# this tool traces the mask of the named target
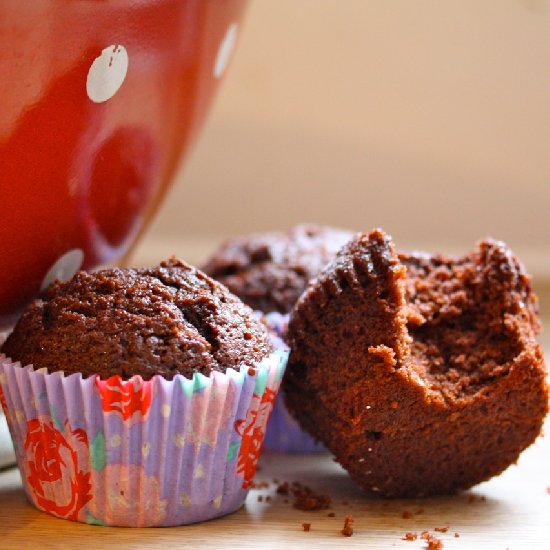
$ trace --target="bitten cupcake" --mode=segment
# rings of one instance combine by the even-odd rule
[[[289,321],[287,337],[292,349],[284,385],[288,407],[334,454],[336,458],[367,493],[389,497],[411,497],[450,493],[468,488],[505,470],[537,438],[548,409],[548,392],[543,354],[535,338],[539,329],[537,301],[524,268],[504,243],[492,240],[481,241],[472,252],[460,258],[414,253],[397,255],[390,238],[378,229],[367,235],[357,235],[338,254],[300,298]]]
[[[290,311],[308,284],[335,255],[340,248],[354,235],[347,231],[303,223],[286,231],[252,234],[229,240],[220,247],[203,267],[205,272],[225,285],[246,303],[257,311],[258,315],[268,327],[275,345],[286,347],[282,340]],[[288,412],[281,396],[277,401],[268,428],[265,443],[267,449],[290,452],[325,452],[326,448],[311,437]]]
[[[252,310],[220,284],[184,262],[173,259],[151,269],[117,269],[78,274],[66,283],[56,282],[28,307],[3,346],[0,358],[0,397],[8,420],[23,481],[29,499],[38,508],[59,517],[97,524],[125,526],[165,526],[192,523],[231,513],[242,505],[253,479],[268,420],[286,364],[286,351],[274,350],[265,327],[255,319]]]

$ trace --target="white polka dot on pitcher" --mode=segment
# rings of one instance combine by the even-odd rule
[[[226,69],[234,49],[236,43],[238,27],[236,23],[232,23],[228,28],[218,50],[218,51],[213,69],[213,73],[214,77],[219,78],[222,76]]]
[[[81,268],[84,258],[84,252],[80,249],[72,249],[60,257],[50,268],[44,278],[41,285],[41,290],[43,290],[57,279],[65,281],[73,277],[73,275]]]
[[[121,45],[110,45],[102,50],[101,54],[94,60],[89,69],[87,77],[86,86],[87,94],[90,100],[96,103],[104,102],[113,97],[122,85],[125,79],[127,73],[129,61],[128,55],[126,49]]]

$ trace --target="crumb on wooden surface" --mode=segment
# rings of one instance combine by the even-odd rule
[[[293,482],[290,490],[294,498],[293,507],[303,511],[312,511],[323,510],[329,508],[331,503],[331,499],[329,495],[314,492],[310,487],[301,484],[297,482]]]
[[[287,482],[285,482],[278,485],[276,490],[277,494],[286,495],[290,494],[289,493],[289,483]]]
[[[346,516],[345,519],[343,529],[341,530],[341,534],[347,537],[351,537],[354,533],[353,526],[354,519],[350,516]]]
[[[443,542],[432,534],[427,531],[422,531],[421,538],[427,542],[426,547],[425,545],[426,550],[442,550],[444,546]]]

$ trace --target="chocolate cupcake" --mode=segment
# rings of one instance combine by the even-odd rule
[[[338,229],[307,224],[302,224],[285,231],[253,234],[229,240],[218,249],[203,267],[204,271],[225,285],[245,302],[257,311],[259,316],[268,327],[276,345],[284,347],[283,339],[290,311],[310,280],[317,275],[328,262],[333,259],[339,249],[352,237],[352,233]],[[310,436],[288,412],[281,395],[276,402],[265,439],[265,449],[299,453],[326,452],[326,448]]]
[[[296,226],[286,231],[252,234],[228,241],[220,247],[203,267],[204,272],[221,282],[253,309],[267,313],[273,311],[288,314],[310,280],[332,259],[340,248],[352,237],[352,233],[334,228],[303,224]]]
[[[193,267],[175,259],[158,267],[147,269],[113,269],[93,273],[79,272],[68,282],[56,282],[28,307],[2,347],[3,353],[21,362],[54,372],[60,370],[68,374],[79,371],[84,377],[96,374],[103,378],[118,375],[126,380],[138,374],[146,381],[157,374],[171,380],[177,373],[191,379],[196,372],[208,376],[212,371],[225,372],[227,368],[238,368],[241,363],[251,364],[259,361],[272,351],[270,339],[264,327],[255,320],[250,309],[224,287]]]
[[[451,493],[484,481],[506,469],[538,435],[547,411],[548,395],[542,351],[535,339],[538,330],[537,301],[523,267],[503,242],[483,240],[472,253],[460,258],[421,254],[396,254],[389,237],[379,230],[355,237],[309,287],[295,306],[289,324],[287,338],[292,350],[284,386],[288,407],[307,429],[324,443],[361,487],[369,493],[395,498]]]
[[[56,282],[29,306],[4,344],[0,361],[0,394],[12,435],[26,492],[35,506],[56,516],[91,523],[127,526],[161,526],[186,524],[227,514],[241,506],[251,485],[266,427],[286,362],[285,351],[274,351],[264,326],[256,320],[251,310],[219,284],[186,263],[173,259],[149,270],[113,269],[90,274],[82,272],[66,283]]]

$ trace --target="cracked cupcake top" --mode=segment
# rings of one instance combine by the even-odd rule
[[[285,231],[252,234],[230,240],[223,244],[202,268],[206,273],[223,283],[246,303],[255,309],[265,312],[277,311],[283,313],[289,313],[311,279],[316,276],[327,263],[332,260],[340,248],[353,237],[353,233],[339,229],[308,224],[302,224]]]
[[[227,368],[237,368],[242,364],[251,365],[260,361],[273,350],[266,329],[254,317],[251,309],[224,287],[197,269],[179,260],[171,259],[154,268],[104,270],[93,273],[79,272],[68,282],[55,282],[26,309],[2,348],[2,352],[25,365],[33,364],[35,368],[47,368],[50,372],[63,371],[67,374],[79,372],[86,376],[98,374],[104,379],[117,374],[125,378],[140,374],[146,380],[158,373],[170,380],[176,373],[191,378],[196,371],[207,376],[213,371],[225,372]]]

